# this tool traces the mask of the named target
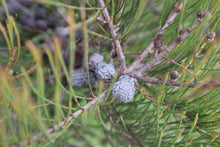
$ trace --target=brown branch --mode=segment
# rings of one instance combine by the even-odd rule
[[[126,66],[125,57],[122,51],[122,48],[119,41],[117,37],[117,33],[112,21],[107,9],[105,6],[104,1],[102,0],[97,0],[101,9],[101,11],[105,20],[108,25],[111,35],[113,41],[116,47],[116,49],[115,49],[117,53],[117,55],[120,65],[121,72],[123,73],[125,72],[127,68]]]
[[[145,147],[145,144],[136,136],[134,130],[133,132],[133,128],[132,130],[128,125],[124,119],[124,122],[128,130],[137,141],[141,147]]]
[[[137,79],[137,80],[152,84],[154,84],[163,85],[165,81],[164,79],[160,79],[152,77],[140,76],[141,75],[132,74],[128,74],[131,76]],[[200,88],[208,86],[213,87],[220,87],[220,81],[213,81],[215,80],[207,82]],[[165,85],[170,86],[177,86],[177,87],[181,86],[181,82],[179,81],[171,80],[167,80]],[[197,82],[193,82],[187,83],[189,82],[183,82],[182,87],[185,86],[190,87],[194,87],[199,84],[199,82],[195,83]]]
[[[85,106],[82,107],[77,111],[73,113],[66,119],[61,120],[58,124],[53,127],[48,128],[45,132],[47,135],[52,134],[60,128],[63,128],[64,127],[82,113],[95,104],[96,104],[96,103],[99,99],[103,99],[107,93],[107,90],[105,91],[99,96],[95,97],[92,101],[88,102]],[[38,135],[34,136],[29,140],[27,140],[23,142],[20,143],[20,146],[27,145],[29,145],[34,142],[40,140],[44,137],[45,137],[45,134],[42,132],[41,131]]]
[[[205,12],[203,17],[197,19],[197,20],[190,28],[189,27],[185,33],[178,37],[177,38],[176,40],[167,47],[160,53],[151,60],[150,61],[146,63],[144,67],[138,70],[139,75],[140,74],[146,71],[147,69],[148,71],[151,67],[160,63],[162,58],[169,52],[171,52],[173,48],[174,48],[179,44],[181,44],[186,37],[192,32],[190,31],[197,27],[200,23],[205,17],[208,13],[209,12]]]
[[[138,56],[132,64],[128,67],[127,72],[128,73],[129,73],[135,70],[138,64],[142,63],[141,62],[144,58],[146,56],[151,52],[152,52],[152,48],[154,47],[154,40],[153,38],[151,42],[141,54],[141,55]],[[177,8],[178,3],[176,3],[174,7],[174,10],[173,11],[169,16],[165,24],[164,25],[158,32],[155,36],[155,37],[159,34],[163,35],[161,34],[163,34],[165,29],[172,24],[177,15],[182,11],[183,4],[179,4],[181,5]]]

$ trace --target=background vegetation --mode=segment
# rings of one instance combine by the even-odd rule
[[[1,0],[0,14],[1,18],[0,29],[0,126],[0,146],[141,146],[220,146],[220,92],[219,88],[220,52],[219,30],[220,22],[219,0],[126,0],[104,0],[105,4],[118,36],[112,36],[110,32],[112,31],[102,16],[103,10],[99,4],[100,0],[35,0],[31,1],[21,0]],[[88,69],[88,58],[92,53],[97,52],[104,55],[106,62],[113,61],[115,67],[118,71],[118,75],[123,73],[120,63],[114,52],[115,40],[119,40],[128,68],[153,40],[154,47],[145,57],[142,64],[148,63],[157,57],[157,53],[163,52],[161,48],[177,42],[172,51],[167,53],[159,62],[143,72],[144,80],[138,79],[137,91],[132,101],[128,103],[118,103],[111,95],[111,89],[118,76],[109,84],[99,81],[94,85],[88,87],[78,88],[71,86],[71,78],[74,70],[81,68]],[[178,71],[179,77],[175,80],[170,80],[170,73],[174,71]],[[105,91],[106,96],[92,104],[100,96]],[[206,35],[213,31],[217,35],[211,38]],[[177,14],[171,23],[169,16],[175,13]],[[157,33],[161,31],[163,39],[158,39]],[[152,82],[145,77],[155,78],[157,82]],[[185,38],[177,38],[185,33],[189,32]],[[198,24],[193,29],[189,29],[194,23]],[[155,40],[159,40],[159,47],[156,47]],[[168,24],[164,31],[159,28]],[[172,86],[176,81],[180,83],[176,86]],[[189,87],[190,82],[194,82],[194,86]],[[81,113],[75,117],[77,112]],[[72,121],[67,121],[70,117]]]

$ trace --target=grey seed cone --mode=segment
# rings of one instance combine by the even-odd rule
[[[98,65],[98,64],[103,62],[104,61],[104,57],[101,55],[97,53],[95,53],[91,55],[89,59],[89,64],[90,68],[91,68],[95,69]]]
[[[111,81],[114,76],[116,71],[115,70],[114,66],[112,64],[108,64],[103,62],[103,63],[98,64],[98,66],[96,68],[95,72],[96,76],[99,80],[103,80],[108,83],[111,82]]]
[[[120,76],[119,80],[115,83],[112,89],[112,94],[116,99],[119,102],[126,103],[132,100],[134,96],[136,90],[135,83],[135,79],[127,75],[123,75],[121,76]]]
[[[87,87],[89,86],[87,73],[86,69],[82,69],[74,71],[72,78],[72,86],[75,87]],[[89,71],[89,76],[90,84],[93,85],[96,81],[96,77],[94,72],[93,71]]]

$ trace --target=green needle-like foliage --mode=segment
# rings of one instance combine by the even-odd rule
[[[156,146],[161,147],[184,146],[220,146],[220,64],[220,0],[215,0],[77,0],[33,0],[29,8],[25,6],[20,12],[12,13],[9,0],[0,0],[0,29],[1,33],[0,38],[0,146],[116,146]],[[169,49],[169,45],[176,41],[176,45],[169,51],[152,67],[141,73],[142,76],[157,78],[157,83],[148,82],[138,79],[136,83],[137,89],[134,97],[129,103],[118,103],[111,94],[111,89],[119,76],[124,73],[120,71],[121,67],[119,63],[120,57],[115,46],[115,41],[119,40],[127,67],[132,64],[152,41],[155,45],[137,66],[147,64],[154,59],[161,53],[156,46],[157,34],[173,13],[177,14],[174,18],[162,32],[162,39],[161,46]],[[72,76],[77,64],[80,63],[81,68],[85,68],[89,76],[89,67],[88,60],[90,55],[96,52],[104,56],[105,63],[111,61],[118,72],[109,84],[98,80],[96,84],[85,87],[72,87]],[[27,12],[34,13],[34,9],[40,5],[47,10],[48,19],[44,16],[49,23],[49,15],[57,13],[66,26],[58,25],[60,19],[55,21],[56,26],[50,27],[50,25],[44,30],[28,25],[28,17],[21,17]],[[117,36],[112,36],[112,29],[105,18],[99,4],[100,1],[104,1],[105,5],[115,29]],[[55,35],[61,27],[64,34],[68,28],[66,43],[64,48],[62,39]],[[176,79],[171,79],[169,74],[177,70],[180,76]],[[217,35],[209,41],[207,35],[213,31]],[[180,37],[184,32],[188,32],[187,36],[179,41]],[[200,20],[199,11],[207,14]],[[77,38],[77,31],[81,31],[80,37]],[[107,89],[105,97],[101,94]],[[177,81],[178,85],[172,86]],[[27,24],[23,24],[26,18]],[[192,82],[195,86],[189,86]],[[165,83],[170,81],[171,85]],[[190,29],[197,22],[194,28]],[[22,0],[17,0],[22,4]]]

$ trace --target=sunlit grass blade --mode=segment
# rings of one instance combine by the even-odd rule
[[[20,39],[20,35],[16,25],[16,23],[13,17],[11,16],[10,18],[12,23],[13,29],[14,29],[17,42],[17,54],[14,62],[12,66],[12,69],[14,67],[18,60],[20,55],[21,44]]]

